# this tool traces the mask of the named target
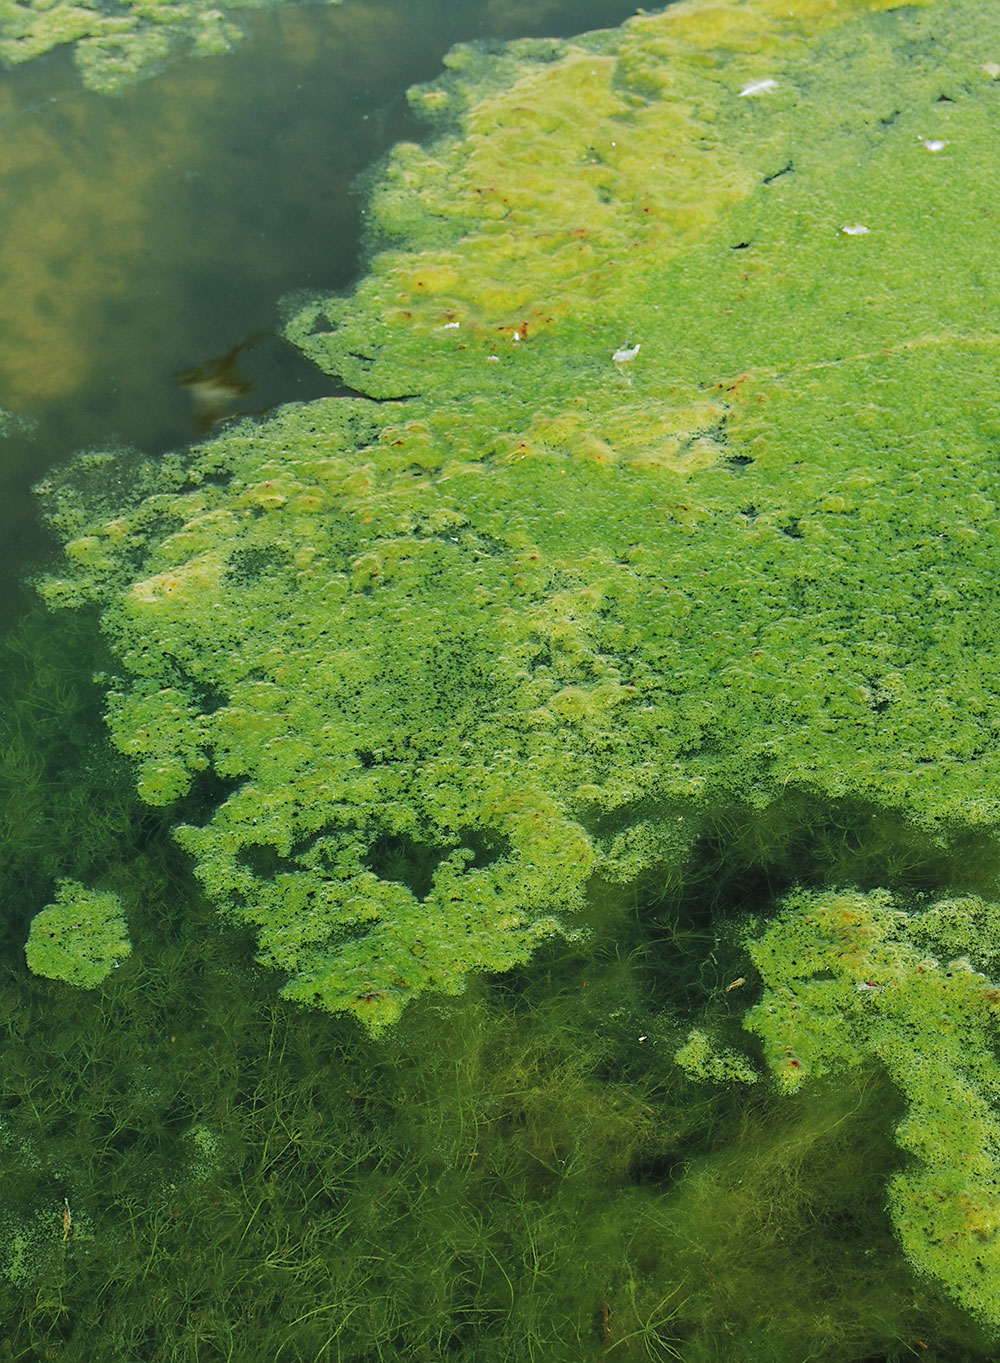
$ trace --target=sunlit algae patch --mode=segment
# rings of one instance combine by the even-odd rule
[[[285,973],[284,994],[386,1028],[422,990],[459,993],[470,970],[505,971],[551,935],[581,933],[590,889],[678,875],[720,798],[764,811],[789,789],[902,813],[930,844],[969,829],[988,843],[1000,822],[997,523],[1000,483],[993,171],[1000,100],[1000,13],[977,0],[895,7],[886,0],[687,3],[575,41],[514,43],[501,54],[457,48],[447,78],[412,97],[442,128],[430,147],[398,146],[371,201],[374,256],[353,296],[316,300],[290,317],[289,336],[364,396],[293,407],[158,463],[89,454],[43,492],[66,551],[66,570],[43,585],[53,606],[97,601],[120,668],[107,704],[113,742],[135,760],[141,796],[152,805],[182,803],[177,835],[219,909],[256,930],[261,959]],[[833,889],[791,896],[751,949],[767,991],[748,1019],[781,1086],[863,1061],[884,1065],[909,1105],[898,1141],[914,1158],[891,1186],[891,1208],[909,1256],[992,1328],[1000,1327],[1000,1075],[992,1046],[999,993],[987,977],[1000,909],[966,897],[911,914],[886,895]]]
[[[27,964],[37,974],[84,987],[96,986],[132,952],[120,899],[116,893],[90,890],[78,882],[67,878],[60,882],[54,903],[45,908],[32,919],[26,950]]]
[[[74,58],[86,87],[101,93],[114,93],[158,70],[167,59],[183,50],[202,56],[227,52],[242,36],[242,30],[232,16],[233,11],[264,8],[275,0],[228,0],[221,8],[209,0],[122,0],[118,3],[75,3],[71,0],[0,0],[0,62],[8,66],[21,64],[64,44],[73,44]]]

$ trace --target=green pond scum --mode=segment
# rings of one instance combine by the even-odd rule
[[[196,1363],[865,1363],[983,1363],[1000,1358],[1000,645],[997,640],[1000,473],[995,156],[1000,100],[1000,13],[986,0],[687,0],[583,37],[460,46],[410,100],[434,136],[398,146],[369,179],[367,271],[352,292],[287,299],[286,337],[351,393],[290,406],[158,459],[114,448],[83,453],[39,488],[61,555],[38,584],[43,600],[0,640],[0,888],[6,907],[0,963],[0,1359]],[[103,12],[49,6],[50,32],[87,42]],[[35,8],[9,6],[28,38]]]
[[[110,95],[157,72],[172,57],[182,52],[208,57],[229,51],[244,35],[236,16],[237,12],[266,7],[268,0],[229,0],[221,9],[208,0],[93,0],[89,3],[75,3],[71,0],[0,0],[0,64],[17,66],[63,45],[72,45],[74,60],[87,89]]]
[[[39,912],[32,921],[25,950],[28,967],[36,974],[83,987],[95,987],[132,952],[119,896],[114,893],[94,890],[68,878],[59,882],[54,902]]]

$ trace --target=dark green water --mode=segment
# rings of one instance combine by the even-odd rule
[[[245,47],[220,59],[181,62],[115,101],[84,94],[65,55],[2,78],[0,403],[38,422],[34,436],[3,441],[0,491],[6,633],[0,645],[0,893],[4,907],[0,978],[0,1359],[198,1363],[576,1363],[681,1359],[691,1363],[805,1363],[809,1360],[986,1359],[973,1327],[906,1269],[884,1211],[883,1182],[898,1160],[885,1117],[896,1101],[876,1075],[859,1073],[804,1102],[687,1083],[670,1060],[695,1015],[737,1033],[745,1000],[727,990],[746,964],[721,927],[731,911],[755,907],[803,872],[802,845],[827,816],[831,849],[843,831],[836,817],[788,802],[786,854],[765,867],[720,835],[700,848],[701,881],[672,892],[641,884],[623,929],[579,952],[564,945],[523,972],[480,982],[462,1000],[415,1004],[388,1042],[369,1041],[351,1023],[284,1004],[244,938],[220,928],[169,836],[169,821],[134,801],[131,770],[105,744],[92,672],[108,667],[93,620],[43,616],[17,584],[46,549],[28,489],[75,448],[118,441],[156,452],[196,438],[230,415],[337,390],[276,337],[279,297],[295,288],[346,287],[359,271],[363,206],[352,182],[399,137],[414,135],[402,92],[437,71],[446,47],[465,37],[576,30],[619,21],[630,6],[348,2],[342,7],[255,15]],[[134,955],[104,988],[80,992],[28,975],[22,951],[27,925],[63,874],[118,891],[128,910]],[[879,870],[829,850],[815,872],[876,880]],[[916,861],[914,884],[946,882],[952,869]],[[906,862],[906,829],[885,826],[882,838]],[[839,811],[846,827],[868,813]]]

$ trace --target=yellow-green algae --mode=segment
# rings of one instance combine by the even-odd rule
[[[683,1071],[695,1079],[723,1083],[731,1082],[746,1083],[756,1083],[760,1076],[745,1055],[730,1047],[716,1045],[707,1033],[700,1028],[692,1028],[681,1047],[675,1053],[674,1058]]]
[[[449,83],[416,99],[455,108],[457,120],[430,149],[399,148],[372,203],[382,249],[354,296],[299,311],[289,331],[321,362],[376,398],[310,403],[152,466],[89,455],[50,497],[52,521],[67,545],[68,572],[44,586],[53,605],[98,599],[121,667],[108,707],[115,744],[135,759],[143,798],[168,805],[208,771],[231,786],[178,832],[214,902],[257,929],[262,959],[287,972],[286,994],[385,1025],[422,989],[460,990],[469,969],[505,970],[551,933],[569,931],[593,876],[628,883],[651,867],[677,871],[718,790],[766,803],[791,784],[902,810],[933,835],[998,819],[997,661],[989,624],[996,595],[997,418],[988,394],[997,352],[989,170],[998,87],[982,67],[1000,43],[991,12],[968,0],[946,6],[688,4],[571,43],[515,43],[502,59],[459,48]]]
[[[120,898],[115,892],[94,890],[72,879],[65,878],[59,882],[53,903],[46,906],[32,919],[25,951],[28,967],[39,975],[87,988],[98,985],[131,954],[132,949]]]
[[[273,0],[229,0],[221,8],[208,0],[98,0],[89,3],[76,3],[72,0],[0,0],[0,62],[7,66],[20,65],[61,45],[72,44],[74,59],[86,88],[103,94],[113,93],[160,70],[166,60],[184,50],[198,56],[216,55],[230,50],[242,37],[242,30],[233,12],[266,7]]]
[[[878,1062],[905,1097],[906,1109],[895,1136],[912,1161],[889,1181],[890,1212],[907,1254],[918,1269],[936,1277],[958,1301],[996,1331],[1000,1326],[997,1284],[1000,1279],[1000,1070],[996,1048],[1000,987],[978,967],[996,968],[1000,947],[1000,906],[970,897],[937,902],[917,913],[904,912],[887,892],[809,891],[788,895],[775,919],[749,948],[766,988],[762,999],[748,1014],[745,1025],[763,1040],[767,1060],[781,1088],[790,1092],[827,1073]]]

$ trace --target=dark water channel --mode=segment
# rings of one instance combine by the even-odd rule
[[[0,578],[7,617],[20,566],[44,547],[29,488],[43,471],[75,449],[121,441],[154,453],[192,440],[222,418],[337,390],[277,336],[279,298],[291,289],[345,287],[358,272],[362,201],[352,188],[355,178],[401,136],[421,135],[405,104],[406,87],[436,74],[445,51],[459,39],[565,33],[618,23],[636,8],[627,0],[570,0],[532,5],[486,0],[348,0],[344,5],[288,8],[249,16],[247,40],[235,52],[216,58],[179,60],[159,75],[112,98],[85,92],[66,49],[0,78],[0,405],[35,422],[33,438],[10,435],[0,443]]]

